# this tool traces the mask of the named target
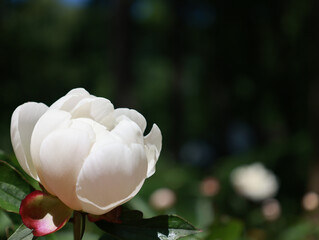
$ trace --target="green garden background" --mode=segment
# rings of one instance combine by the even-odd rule
[[[155,175],[146,181],[141,191],[128,205],[144,212],[145,217],[171,213],[178,214],[204,231],[191,239],[254,240],[308,240],[319,239],[319,208],[306,209],[302,201],[307,192],[319,193],[319,2],[314,0],[269,1],[235,0],[85,0],[0,0],[0,99],[1,107],[0,130],[0,142],[1,156],[14,158],[10,140],[10,116],[18,105],[28,101],[42,102],[49,105],[73,88],[84,87],[92,94],[110,99],[115,107],[125,107],[134,108],[144,115],[148,123],[147,133],[154,122],[160,127],[163,135],[163,147]],[[268,219],[263,215],[261,202],[253,202],[237,194],[230,182],[231,171],[237,166],[259,162],[276,174],[279,184],[279,190],[275,197],[280,205],[279,215],[274,219]],[[172,191],[174,201],[166,208],[157,208],[151,200],[153,192],[165,187]],[[13,229],[13,224],[5,211],[0,213],[0,240]],[[48,239],[72,239],[72,227],[68,226]],[[99,230],[90,225],[83,239],[101,239]],[[203,181],[213,179],[217,187],[208,193],[203,190]]]

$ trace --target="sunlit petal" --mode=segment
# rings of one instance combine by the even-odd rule
[[[147,177],[149,177],[153,175],[155,171],[155,166],[159,156],[162,146],[162,135],[160,130],[156,124],[153,124],[153,126],[150,132],[145,138],[145,151],[147,156],[148,162],[148,170]]]
[[[133,121],[141,128],[141,130],[142,134],[145,130],[146,126],[146,121],[143,115],[138,112],[137,111],[133,109],[123,108],[117,108],[116,110],[115,108],[114,114],[117,121],[119,122],[124,115]]]
[[[116,125],[116,127],[112,130],[112,134],[116,135],[123,143],[128,144],[132,144],[136,143],[143,144],[144,138],[143,139],[143,134],[141,130],[138,125],[134,122],[130,120],[124,119]]]
[[[81,88],[77,88],[72,90],[67,94],[59,99],[54,103],[50,106],[50,109],[57,109],[66,111],[70,111],[83,99],[92,97],[85,89]]]
[[[143,146],[136,144],[132,145],[129,147],[123,144],[117,143],[104,146],[93,148],[90,154],[85,161],[79,175],[76,189],[78,197],[81,201],[82,206],[84,211],[94,214],[99,215],[103,214],[124,203],[132,198],[140,189],[146,176],[147,168],[147,162],[146,157],[144,154]]]
[[[36,169],[39,161],[40,147],[44,138],[53,131],[57,129],[64,128],[68,127],[71,123],[70,121],[71,117],[71,114],[64,111],[56,110],[48,110],[38,121],[34,128],[31,139],[31,148],[30,146],[31,154]]]
[[[104,98],[99,98],[95,97],[97,98],[87,98],[83,99],[75,106],[71,112],[73,118],[83,118],[85,117],[94,120],[110,129],[114,127],[114,115],[113,117],[114,108],[111,102],[108,100]]]
[[[11,139],[14,151],[19,162],[24,171],[34,178],[34,179],[38,179],[38,177],[31,158],[30,148],[31,136],[35,125],[41,116],[47,111],[48,107],[42,103],[28,102],[18,107],[14,112],[12,116],[11,123]]]
[[[45,188],[49,188],[61,201],[71,208],[77,210],[81,210],[81,206],[77,198],[75,191],[77,177],[82,166],[84,160],[88,155],[94,140],[92,137],[94,133],[90,126],[84,123],[77,123],[76,125],[79,129],[74,128],[62,129],[54,131],[45,138],[41,146],[40,152],[39,175],[41,182],[43,182]]]

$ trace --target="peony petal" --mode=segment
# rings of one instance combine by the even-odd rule
[[[67,223],[71,216],[73,211],[62,203],[59,199],[48,194],[44,193],[40,191],[35,191],[26,196],[26,197],[21,203],[20,209],[20,213],[22,220],[26,227],[33,229],[33,236],[43,236],[54,232],[60,229]]]
[[[144,133],[146,126],[146,121],[143,115],[138,112],[137,111],[133,109],[123,108],[116,108],[114,112],[115,118],[117,119],[118,123],[124,115],[136,123],[141,129],[142,133]]]
[[[71,128],[65,129],[61,129],[54,131],[45,138],[41,146],[40,153],[39,169],[38,169],[40,180],[44,183],[44,187],[50,189],[54,195],[55,195],[70,208],[77,210],[81,210],[81,206],[78,200],[75,192],[76,188],[76,181],[84,160],[88,155],[95,140],[93,137],[95,134],[91,127],[85,123],[77,121],[77,122],[71,125]]]
[[[90,95],[88,91],[87,91],[83,88],[76,88],[71,90],[65,95],[79,95],[88,96]]]
[[[148,162],[148,170],[147,177],[149,177],[153,175],[155,171],[155,166],[160,154],[161,149],[162,145],[162,135],[160,130],[156,124],[153,124],[153,126],[150,132],[145,138],[145,151],[147,156]]]
[[[57,109],[66,111],[70,111],[83,99],[87,98],[91,98],[94,97],[90,95],[85,89],[81,88],[76,88],[67,93],[67,94],[59,99],[54,103],[50,106],[50,109]]]
[[[30,151],[31,149],[31,154],[35,167],[37,168],[39,160],[40,148],[40,147],[44,138],[53,131],[57,129],[69,127],[68,126],[72,123],[70,122],[71,116],[69,113],[63,111],[57,110],[51,110],[49,109],[38,121],[34,128],[31,139],[31,144]]]
[[[90,131],[90,139],[92,136],[92,140],[94,137],[94,142],[96,142],[101,138],[105,136],[105,135],[109,133],[106,128],[106,127],[95,121],[91,119],[87,118],[77,118],[72,120],[72,126],[70,127],[80,129],[82,128],[79,128],[81,125],[85,128],[83,130],[85,130],[89,133]],[[91,135],[92,133],[93,135],[93,136]],[[86,124],[86,128],[85,126]],[[78,124],[78,127],[77,126]]]
[[[21,166],[24,170],[28,174],[35,179],[38,180],[38,177],[31,158],[30,148],[31,136],[35,125],[41,116],[46,112],[48,108],[45,104],[32,102],[29,102],[19,106],[14,112],[12,116],[11,123],[11,139],[14,151],[19,162]]]
[[[50,106],[50,109],[56,109],[65,111],[70,112],[78,103],[79,102],[85,98],[84,96],[80,95],[81,96],[75,95],[66,95],[58,100]]]
[[[120,143],[115,143],[107,145],[95,147],[93,147],[90,154],[85,161],[79,175],[76,190],[78,197],[80,200],[84,211],[96,215],[101,215],[126,202],[136,195],[144,183],[147,171],[147,162],[143,147],[142,145],[137,144],[133,144],[129,147]]]
[[[96,97],[94,98],[86,98],[80,101],[73,109],[71,113],[73,118],[88,118],[92,119],[101,124],[107,127],[107,129],[112,129],[114,126],[114,115],[113,117],[114,108],[111,102],[104,98],[100,98]]]
[[[154,145],[159,153],[160,153],[162,146],[162,136],[161,132],[159,128],[156,124],[153,124],[152,128],[150,132],[146,137],[145,135],[145,143],[147,144]]]
[[[136,143],[143,145],[144,143],[143,134],[141,130],[138,125],[134,122],[128,119],[123,119],[122,121],[117,124],[115,128],[111,131],[112,134],[117,136],[122,142],[129,145],[129,144]]]

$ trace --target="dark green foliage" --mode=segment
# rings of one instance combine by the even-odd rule
[[[20,201],[24,199],[27,194],[31,193],[33,189],[31,185],[28,183],[26,181],[20,173],[14,168],[4,161],[0,160],[0,207],[5,210],[10,212],[19,213]]]
[[[122,223],[112,223],[104,221],[100,221],[96,222],[96,225],[108,234],[101,239],[110,239],[133,240],[137,240],[141,239],[150,240],[164,239],[175,240],[188,235],[194,234],[199,232],[198,230],[185,220],[177,216],[171,215],[164,215],[151,218],[147,219],[142,219],[142,213],[138,214],[138,211],[129,212],[131,211],[127,211],[122,213],[121,220],[122,218]]]
[[[318,99],[318,15],[319,7],[317,1],[306,0],[276,1],[254,1],[246,0],[212,1],[204,0],[192,1],[144,0],[122,1],[129,4],[124,7],[112,1],[91,0],[88,5],[82,8],[67,7],[54,0],[32,0],[18,1],[0,0],[0,69],[1,91],[0,148],[12,154],[9,131],[11,114],[18,105],[28,101],[39,101],[49,105],[72,88],[85,86],[92,94],[109,98],[118,107],[133,107],[142,113],[148,121],[147,133],[154,121],[159,125],[163,134],[163,150],[154,176],[146,181],[139,195],[129,203],[140,208],[150,217],[159,214],[176,213],[196,224],[203,224],[208,230],[232,228],[235,235],[238,229],[215,223],[221,216],[226,214],[242,221],[243,235],[249,235],[257,229],[266,239],[315,238],[317,233],[313,229],[313,212],[305,212],[301,206],[302,197],[309,189],[318,191],[315,173],[319,138]],[[276,197],[282,205],[281,217],[273,222],[267,222],[261,215],[260,204],[250,202],[235,193],[229,181],[229,175],[234,167],[257,161],[262,162],[276,174],[280,181],[280,190]],[[149,199],[153,191],[162,187],[171,188],[176,194],[176,204],[171,208],[159,211],[149,206]],[[14,170],[1,163],[1,169],[7,169],[15,180],[9,180],[1,176],[3,194],[0,203],[15,212],[18,208],[17,200],[4,200],[15,191],[20,192],[19,199],[27,192],[27,186],[15,190],[5,185],[22,177]],[[207,176],[215,176],[220,182],[220,191],[215,197],[204,197],[200,190],[200,183]],[[0,152],[0,158],[21,171],[16,160]],[[201,221],[202,211],[212,217],[209,221]],[[21,172],[34,188],[38,188],[37,183]],[[189,151],[183,152],[187,146],[194,146]],[[19,220],[10,217],[16,226]]]

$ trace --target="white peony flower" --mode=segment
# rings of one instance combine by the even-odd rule
[[[272,172],[268,170],[260,163],[255,163],[253,164],[239,167],[233,170],[231,174],[231,182],[237,192],[243,196],[251,200],[256,201],[261,201],[273,197],[277,193],[278,189],[278,184],[277,180],[275,176]]]
[[[146,127],[146,119],[137,111],[124,108],[115,109],[109,100],[91,95],[85,89],[79,88],[72,90],[49,107],[41,103],[29,102],[18,107],[12,115],[11,128],[11,138],[14,151],[21,166],[29,175],[41,183],[49,193],[59,198],[64,204],[73,209],[99,215],[103,214],[126,202],[136,195],[142,186],[145,179],[151,176],[155,171],[155,166],[161,150],[162,142],[161,130],[154,124],[149,134],[144,138],[143,134]]]

